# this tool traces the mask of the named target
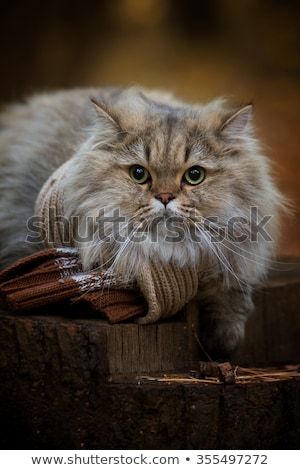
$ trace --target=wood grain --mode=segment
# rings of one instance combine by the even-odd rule
[[[194,300],[177,319],[152,325],[121,324],[109,325],[105,320],[80,316],[67,317],[63,306],[45,314],[17,316],[2,312],[0,326],[0,448],[41,449],[218,449],[299,449],[300,437],[299,423],[300,415],[300,382],[298,378],[232,384],[194,383],[182,380],[167,380],[175,372],[183,377],[199,367],[199,360],[203,358],[195,335],[199,305]],[[300,363],[300,307],[298,273],[297,267],[293,275],[279,277],[255,295],[256,310],[249,322],[245,342],[232,358],[235,364],[268,365],[276,363]],[[156,375],[164,377],[164,381],[149,380]]]

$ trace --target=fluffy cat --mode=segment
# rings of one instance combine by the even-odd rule
[[[102,266],[118,274],[134,277],[138,269],[146,269],[147,260],[152,259],[181,266],[192,265],[204,276],[198,291],[205,309],[201,313],[201,336],[205,347],[216,356],[231,353],[243,338],[246,319],[253,308],[250,292],[265,276],[275,251],[278,233],[278,209],[284,203],[269,174],[269,165],[253,135],[251,121],[251,105],[232,109],[222,98],[205,105],[187,105],[162,92],[133,88],[127,89],[107,88],[74,90],[34,96],[24,104],[10,106],[0,117],[0,268],[4,268],[16,260],[42,248],[42,240],[32,243],[34,204],[42,185],[56,168],[73,156],[74,163],[66,178],[65,211],[67,219],[72,222],[73,244],[78,246],[85,269]]]

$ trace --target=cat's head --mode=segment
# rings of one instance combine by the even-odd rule
[[[75,156],[72,170],[68,176],[65,205],[67,216],[73,220],[73,236],[80,249],[85,270],[101,264],[119,273],[132,273],[150,259],[166,263],[173,262],[181,266],[192,264],[199,270],[208,265],[214,265],[238,278],[254,276],[254,272],[263,271],[264,259],[272,253],[277,224],[276,211],[280,197],[270,178],[266,160],[261,156],[257,142],[252,136],[251,105],[231,108],[221,98],[204,106],[187,105],[159,92],[148,92],[136,88],[92,98],[95,117],[87,138]],[[263,216],[271,216],[266,227],[267,241],[262,233],[255,233],[255,216],[258,224]]]

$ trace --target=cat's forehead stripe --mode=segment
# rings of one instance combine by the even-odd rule
[[[155,164],[155,159],[158,157],[167,157],[173,160],[173,165],[177,159],[179,163],[186,162],[189,158],[192,145],[191,143],[194,139],[189,139],[189,133],[187,130],[185,123],[176,113],[169,111],[148,121],[147,125],[140,136],[143,142],[143,156],[148,164]],[[195,136],[195,131],[193,131],[191,135]]]

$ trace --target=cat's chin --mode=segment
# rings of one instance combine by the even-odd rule
[[[179,267],[190,266],[196,266],[199,259],[199,247],[194,243],[185,241],[173,242],[164,240],[163,242],[146,242],[138,248],[136,256],[142,257],[145,260],[152,260],[164,264],[174,264]]]
[[[94,246],[90,249],[86,246],[82,247],[80,251],[84,269],[90,269],[97,266],[109,271],[114,275],[130,280],[134,279],[135,273],[141,269],[147,269],[150,263],[158,263],[164,265],[174,265],[183,268],[187,266],[197,269],[200,264],[200,248],[198,244],[185,240],[176,242],[172,241],[161,240],[159,236],[155,242],[149,236],[141,242],[130,240],[118,247],[115,245],[109,249],[106,245],[105,250],[105,255],[101,241],[98,246]]]

